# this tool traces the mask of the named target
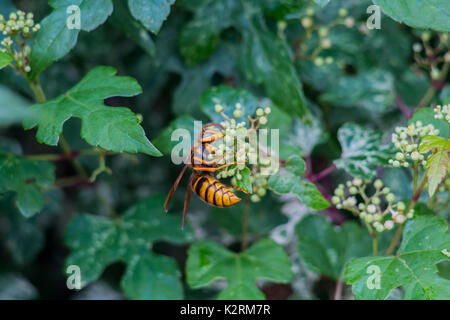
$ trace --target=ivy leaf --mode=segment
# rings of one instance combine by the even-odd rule
[[[141,152],[154,156],[162,155],[151,143],[146,137],[137,117],[130,109],[122,107],[108,107],[103,104],[103,99],[114,96],[122,96],[129,97],[141,93],[141,88],[134,78],[115,76],[116,70],[110,67],[96,67],[89,72],[78,84],[66,93],[54,99],[31,107],[29,116],[24,122],[25,129],[30,129],[38,125],[37,137],[38,141],[51,145],[56,145],[62,130],[64,122],[72,117],[77,117],[82,119],[81,135],[90,145],[99,146],[107,150],[119,152],[129,152],[134,153]]]
[[[366,256],[371,254],[372,242],[370,235],[366,230],[354,222],[346,222],[339,228],[334,228],[323,215],[312,214],[303,218],[296,227],[296,232],[298,239],[298,250],[300,255],[310,269],[317,273],[326,275],[336,280],[341,277],[345,264],[353,258]]]
[[[387,164],[388,160],[392,155],[392,151],[388,145],[382,145],[382,133],[366,129],[363,127],[353,123],[346,123],[338,131],[338,138],[342,148],[342,153],[340,159],[334,161],[337,167],[343,169],[352,175],[364,179],[372,179],[375,175],[375,166]]]
[[[446,0],[432,0],[428,1],[414,0],[400,0],[396,1],[384,0],[373,0],[374,4],[380,6],[383,12],[398,22],[402,22],[414,28],[421,29],[431,29],[443,32],[450,32],[450,3]]]
[[[228,287],[218,295],[218,299],[237,300],[247,299],[251,300],[255,299],[264,299],[264,295],[257,287],[254,282],[258,279],[264,279],[275,282],[282,283],[288,283],[292,278],[292,271],[289,259],[283,248],[272,240],[266,238],[258,242],[242,253],[236,254],[217,244],[211,241],[204,241],[198,242],[191,246],[188,252],[188,258],[186,268],[187,282],[192,289],[204,287],[221,278],[227,281]]]
[[[305,169],[305,163],[299,156],[295,155],[287,159],[286,168],[287,169],[272,175],[269,179],[269,188],[273,191],[281,194],[294,193],[306,206],[315,210],[322,210],[330,206],[329,202],[327,201],[317,189],[315,185],[309,182],[304,181],[302,177]]]
[[[121,281],[121,286],[126,296],[131,299],[140,300],[173,300],[182,298],[182,284],[180,280],[180,271],[175,260],[168,257],[155,254],[149,252],[140,256],[136,256],[129,261],[126,271]]]
[[[442,251],[450,247],[450,235],[447,224],[442,218],[423,216],[407,222],[400,248],[395,256],[388,256],[366,257],[353,260],[346,265],[345,272],[345,279],[347,283],[352,285],[352,290],[356,299],[385,299],[394,288],[403,287],[405,300],[422,299],[448,299],[450,295],[450,280],[444,279],[438,276],[436,264],[442,261],[450,261],[450,259]],[[369,282],[373,284],[374,273],[369,271],[368,267],[379,268],[380,282],[380,287],[370,289]]]
[[[215,111],[215,106],[220,104],[223,108],[223,113],[230,118],[234,118],[233,114],[237,104],[241,105],[242,116],[235,121],[240,122],[244,122],[248,123],[248,116],[254,116],[256,109],[257,102],[253,95],[243,89],[236,89],[223,85],[216,87],[212,87],[202,94],[200,101],[200,107],[203,112],[208,115],[213,122],[218,123],[224,121],[224,117]]]
[[[170,7],[176,0],[128,0],[128,4],[131,12],[134,17],[138,20],[149,30],[155,34],[158,33],[164,21],[168,16],[170,12]]]
[[[54,166],[50,162],[42,161],[34,161],[10,154],[4,152],[0,152],[0,192],[4,192],[11,191],[16,192],[16,204],[22,214],[26,217],[31,217],[42,209],[44,202],[43,196],[41,192],[41,188],[47,187],[53,184],[54,178]]]
[[[9,65],[9,64],[12,60],[12,57],[9,55],[5,53],[0,51],[0,70]]]
[[[419,147],[419,151],[422,153],[432,152],[432,154],[428,156],[426,166],[426,172],[428,183],[428,192],[430,197],[433,196],[438,186],[442,181],[447,174],[449,170],[450,166],[450,159],[449,155],[450,149],[450,141],[446,139],[436,136],[432,136],[428,135],[428,136],[423,137],[422,141]]]
[[[389,107],[393,105],[394,99],[394,79],[391,73],[385,71],[377,70],[376,71],[366,72],[359,74],[355,76],[343,77],[337,81],[320,96],[320,100],[330,103],[337,106],[346,107],[362,107],[372,111],[379,112],[386,111]]]
[[[180,218],[163,214],[162,210],[165,197],[161,195],[155,195],[141,201],[127,210],[121,218],[113,220],[105,217],[83,214],[77,215],[69,224],[65,237],[65,243],[72,251],[66,261],[66,266],[73,265],[79,265],[81,272],[81,283],[82,287],[98,279],[105,268],[110,264],[121,261],[128,265],[121,283],[124,293],[131,299],[180,299],[182,295],[182,287],[179,278],[180,274],[175,262],[171,259],[148,251],[154,241],[169,241],[177,243],[184,243],[192,239],[193,233],[189,227],[183,232],[180,227]]]
[[[239,180],[240,179],[236,179],[237,185],[235,186],[245,190],[249,193],[251,194],[253,192],[252,188],[251,175],[251,170],[247,167],[243,168],[245,169],[239,171],[239,174],[243,177]]]
[[[254,18],[249,18],[246,24],[247,28],[243,30],[243,40],[241,56],[241,69],[248,81],[257,85],[262,84],[272,101],[278,106],[287,113],[298,115],[304,122],[307,118],[307,114],[306,103],[301,84],[294,66],[292,57],[286,42],[270,33],[265,25],[261,22],[262,18],[258,16]]]
[[[113,10],[113,5],[111,0],[99,0],[95,1],[83,0],[52,0],[48,3],[55,9],[48,16],[41,21],[41,29],[36,33],[33,43],[33,49],[31,53],[30,60],[31,69],[30,78],[33,79],[50,65],[64,56],[75,46],[80,29],[69,29],[67,23],[70,16],[67,12],[68,6],[75,5],[79,7],[81,16],[81,30],[87,31],[91,31],[95,29],[100,25],[104,23]]]
[[[298,118],[294,118],[293,124],[289,134],[285,138],[279,148],[287,147],[285,146],[288,145],[299,148],[301,151],[302,156],[306,156],[310,155],[314,148],[318,145],[327,141],[329,137],[328,133],[324,130],[320,115],[310,114],[310,123],[301,122]]]

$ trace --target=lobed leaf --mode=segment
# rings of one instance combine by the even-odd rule
[[[390,147],[382,144],[382,133],[366,129],[359,125],[352,123],[346,123],[338,131],[338,138],[342,148],[342,153],[340,159],[334,161],[337,167],[343,169],[352,175],[365,179],[372,179],[375,175],[375,166],[380,165],[386,165],[389,159],[392,155],[392,151]]]
[[[395,256],[388,256],[366,257],[353,260],[346,265],[345,272],[345,279],[347,283],[352,285],[352,290],[356,299],[386,299],[391,291],[398,287],[403,287],[404,291],[403,299],[407,300],[428,299],[450,299],[450,280],[438,277],[436,264],[442,261],[450,261],[449,257],[441,251],[450,247],[450,235],[447,224],[442,218],[422,216],[408,222],[403,232],[403,239],[400,247]],[[378,276],[380,281],[378,289],[374,284],[373,279]]]
[[[63,95],[43,103],[32,106],[29,110],[29,115],[24,121],[25,130],[38,126],[37,137],[38,141],[51,145],[56,145],[62,132],[64,122],[73,117],[79,117],[82,121],[81,136],[91,145],[118,152],[127,152],[136,153],[141,152],[154,156],[162,155],[151,143],[146,137],[137,117],[130,109],[122,107],[106,107],[102,100],[114,96],[123,96],[128,97],[140,94],[141,88],[134,78],[115,76],[116,70],[110,67],[96,67],[89,72],[77,85]]]
[[[284,283],[288,283],[292,277],[292,272],[290,263],[288,257],[281,246],[277,244],[272,240],[267,238],[261,240],[242,253],[236,254],[217,244],[211,241],[204,241],[198,242],[191,246],[188,252],[188,258],[186,266],[187,283],[193,289],[204,287],[219,279],[225,279],[228,284],[227,288],[218,295],[218,299],[230,299],[234,300],[251,299],[264,299],[264,294],[256,287],[255,282],[258,279],[264,279],[275,282]]]
[[[180,299],[182,295],[182,288],[179,277],[180,273],[174,261],[170,258],[158,255],[148,251],[152,242],[159,241],[169,241],[181,244],[191,240],[193,236],[192,229],[188,226],[183,232],[180,228],[180,221],[178,217],[164,215],[162,210],[165,197],[161,195],[156,195],[146,198],[127,210],[121,218],[114,220],[104,217],[87,214],[77,215],[69,224],[65,237],[65,243],[72,250],[66,261],[66,266],[73,265],[79,266],[81,271],[81,283],[83,287],[99,278],[104,269],[110,264],[120,261],[126,263],[127,267],[121,283],[122,287],[129,298],[136,299]]]
[[[4,152],[0,152],[0,192],[12,191],[16,193],[16,204],[22,214],[26,217],[30,217],[34,215],[42,209],[44,204],[43,194],[42,196],[41,188],[47,187],[53,184],[54,178],[54,167],[52,163],[44,161],[34,161],[10,154]]]

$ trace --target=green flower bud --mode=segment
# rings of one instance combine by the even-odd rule
[[[390,193],[386,195],[386,199],[388,202],[392,202],[396,199],[395,198],[394,194]]]
[[[332,199],[332,203],[335,204],[335,205],[340,203],[340,198],[336,196],[333,196]]]
[[[376,181],[375,179],[374,186],[377,190],[378,189],[382,188],[383,184],[383,182],[379,179],[377,179]]]
[[[259,117],[263,116],[264,114],[264,110],[262,108],[258,108],[256,111],[256,115]]]

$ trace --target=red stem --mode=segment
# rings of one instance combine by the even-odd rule
[[[396,93],[395,96],[395,102],[397,106],[402,113],[407,119],[411,118],[412,114],[412,112],[404,102],[402,98]]]
[[[334,164],[331,165],[320,172],[314,175],[311,175],[310,177],[310,181],[314,182],[322,179],[331,173],[336,169],[336,165]]]

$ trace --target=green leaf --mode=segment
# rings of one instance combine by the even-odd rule
[[[312,214],[303,218],[296,227],[296,232],[298,239],[298,249],[300,255],[310,269],[317,273],[326,275],[336,280],[342,277],[344,266],[350,260],[357,257],[363,257],[371,254],[372,246],[372,240],[367,230],[354,222],[346,222],[339,228],[334,228],[326,219],[323,215]]]
[[[38,125],[37,137],[38,141],[51,145],[56,145],[62,130],[64,122],[72,117],[77,117],[82,119],[81,135],[90,145],[99,146],[104,149],[119,152],[129,152],[134,153],[141,152],[154,156],[162,155],[151,143],[146,137],[137,117],[130,109],[122,107],[106,107],[102,100],[114,96],[122,96],[129,97],[141,93],[141,88],[134,78],[115,76],[116,70],[110,67],[96,67],[89,72],[78,84],[66,93],[52,100],[32,106],[29,110],[30,114],[24,122],[25,129],[30,129]]]
[[[290,145],[299,148],[301,151],[302,156],[306,156],[310,155],[314,148],[318,145],[327,141],[329,137],[328,133],[324,129],[320,117],[311,113],[310,118],[310,123],[303,122],[296,118],[294,118],[293,125],[289,133],[280,145],[280,149],[286,147],[286,145]]]
[[[432,108],[421,108],[414,113],[412,118],[408,122],[409,125],[418,121],[421,121],[424,126],[430,124],[434,126],[434,128],[439,130],[439,136],[444,138],[448,138],[450,133],[450,127],[446,121],[439,119],[434,118],[435,114]]]
[[[0,85],[0,126],[6,126],[22,122],[26,114],[26,109],[30,103],[13,91],[6,86]]]
[[[135,257],[129,261],[126,271],[121,281],[121,286],[126,296],[135,300],[169,300],[182,299],[182,284],[179,279],[180,277],[180,271],[175,260],[165,256],[157,255],[150,252]]]
[[[54,166],[50,162],[42,161],[33,161],[10,154],[4,152],[0,152],[0,192],[4,192],[11,191],[16,192],[16,204],[22,214],[26,217],[31,217],[42,209],[44,201],[43,196],[41,192],[41,188],[47,187],[53,184],[54,178]]]
[[[241,56],[241,69],[247,80],[256,85],[263,85],[268,95],[276,105],[289,114],[293,114],[299,116],[304,122],[307,118],[307,114],[306,103],[301,84],[294,66],[292,57],[287,44],[284,40],[271,34],[261,20],[261,16],[260,19],[249,19],[246,24],[247,28],[243,30],[243,40]]]
[[[442,261],[450,261],[450,258],[441,252],[450,247],[450,235],[447,224],[442,218],[425,216],[416,218],[407,223],[403,234],[403,238],[400,248],[395,256],[382,256],[358,258],[348,263],[345,270],[345,279],[347,283],[352,285],[352,290],[356,299],[385,299],[394,288],[403,287],[405,300],[418,299],[448,299],[450,295],[450,281],[438,276],[436,264]],[[371,289],[368,283],[373,284],[374,273],[369,268],[379,268],[380,282],[380,287]]]
[[[219,36],[222,30],[232,25],[238,13],[240,7],[236,1],[232,0],[224,0],[220,1],[208,0],[207,1],[195,2],[187,4],[191,10],[195,11],[193,19],[183,27],[179,40],[180,51],[185,58],[188,64],[195,64],[211,56],[216,48],[219,41]]]
[[[235,121],[240,122],[244,122],[248,123],[248,115],[253,116],[256,110],[257,102],[253,95],[252,95],[247,91],[243,89],[237,89],[222,85],[217,87],[213,87],[203,93],[200,99],[200,108],[204,113],[208,115],[211,120],[216,123],[219,123],[225,120],[223,116],[215,111],[215,106],[220,104],[223,108],[223,113],[230,118],[234,118],[233,114],[237,104],[241,105],[242,116]]]
[[[245,190],[249,193],[253,193],[252,187],[251,174],[251,170],[247,167],[243,168],[245,169],[239,171],[239,174],[243,177],[239,180],[240,179],[236,179],[237,185],[235,186]]]
[[[172,109],[173,112],[178,115],[191,115],[195,117],[200,116],[198,109],[199,100],[203,92],[210,88],[214,78],[219,74],[225,77],[227,77],[234,74],[235,61],[231,59],[225,48],[221,47],[213,56],[203,63],[192,67],[180,66],[174,71],[181,74],[182,79],[175,91],[173,96]]]
[[[438,186],[442,181],[447,174],[450,168],[450,159],[449,155],[450,149],[450,141],[441,137],[433,136],[428,135],[422,138],[422,141],[419,147],[419,152],[423,153],[432,152],[432,154],[427,157],[426,169],[426,173],[428,182],[428,192],[430,197],[433,196]]]
[[[64,56],[75,46],[80,30],[76,29],[68,29],[67,23],[70,16],[67,12],[67,8],[72,5],[78,5],[81,15],[81,30],[87,31],[91,31],[95,29],[100,25],[104,23],[113,10],[113,5],[111,0],[99,0],[95,1],[83,0],[51,0],[50,4],[54,9],[48,16],[41,21],[41,29],[37,32],[33,42],[33,49],[30,58],[31,71],[30,78],[34,79],[37,75],[53,63]]]
[[[9,65],[9,64],[12,60],[12,57],[6,53],[0,51],[0,70]]]
[[[372,179],[375,175],[375,166],[387,164],[388,160],[392,155],[392,151],[388,145],[382,145],[382,132],[373,131],[353,123],[347,123],[338,130],[338,138],[342,148],[342,153],[340,159],[334,161],[337,167],[343,169],[352,175],[364,179]]]
[[[134,17],[138,20],[149,30],[155,34],[158,33],[163,23],[169,15],[171,5],[174,4],[175,0],[128,0],[129,7],[131,12]]]
[[[446,0],[430,0],[426,1],[418,0],[399,0],[395,1],[385,0],[373,0],[374,4],[380,6],[383,12],[398,22],[402,22],[414,28],[423,29],[431,29],[443,32],[450,32],[450,3]]]
[[[122,31],[131,39],[137,44],[148,54],[153,57],[156,55],[156,49],[154,41],[146,30],[141,24],[134,20],[125,1],[121,0],[113,0],[114,6],[114,10],[109,21],[112,25]]]
[[[161,195],[155,195],[147,198],[127,210],[121,218],[114,220],[104,217],[87,214],[77,215],[69,224],[65,237],[65,243],[72,250],[66,261],[66,266],[73,265],[79,265],[81,272],[81,283],[83,287],[99,278],[104,269],[109,265],[115,262],[122,261],[128,266],[122,279],[122,287],[129,298],[136,299],[178,299],[182,297],[182,288],[179,278],[180,274],[174,261],[170,258],[158,255],[148,251],[154,241],[169,241],[182,244],[193,239],[193,231],[189,226],[182,232],[179,217],[164,214],[162,209],[165,197]]]
[[[301,176],[303,175],[305,168],[305,163],[299,156],[295,155],[287,159],[286,168],[288,170],[283,170],[280,172],[273,175],[269,178],[269,188],[273,191],[281,194],[294,193],[304,205],[315,210],[322,210],[330,206],[329,202],[323,197],[314,184],[305,181]]]
[[[320,100],[330,103],[336,106],[345,107],[362,107],[372,111],[379,112],[386,111],[389,107],[393,105],[394,99],[394,80],[392,75],[388,72],[379,70],[369,72],[365,72],[354,76],[340,78],[337,82],[329,88],[320,96]]]
[[[264,294],[256,287],[255,282],[258,279],[264,279],[275,282],[282,283],[288,283],[292,278],[292,272],[289,259],[282,247],[270,239],[263,239],[258,242],[242,253],[236,254],[217,244],[211,241],[204,241],[198,242],[191,246],[188,252],[188,258],[186,266],[187,283],[193,289],[204,287],[219,279],[224,279],[228,282],[228,287],[218,295],[218,299],[229,299],[234,300],[251,299],[264,299]]]

